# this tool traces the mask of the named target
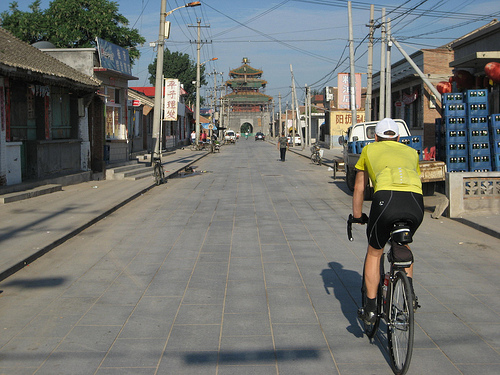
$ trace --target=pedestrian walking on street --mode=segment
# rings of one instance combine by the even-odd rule
[[[194,144],[196,141],[196,133],[194,129],[191,134],[191,144]]]
[[[288,142],[286,137],[285,136],[284,132],[282,132],[281,135],[278,140],[277,146],[280,152],[280,159],[283,163],[285,161],[285,157],[288,146]]]

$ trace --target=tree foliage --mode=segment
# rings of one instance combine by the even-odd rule
[[[190,59],[189,54],[177,52],[172,52],[165,47],[164,53],[163,70],[163,74],[165,78],[177,78],[183,86],[188,94],[187,101],[195,102],[196,84],[192,84],[196,79],[196,63]],[[156,75],[156,58],[148,67],[148,71],[150,75],[149,80],[152,85],[155,85]],[[200,81],[201,85],[205,85],[207,83],[204,75],[204,68],[203,64],[200,68]]]
[[[128,49],[131,60],[137,59],[140,54],[136,47],[146,41],[139,33],[137,29],[128,28],[128,19],[119,13],[118,3],[107,0],[54,0],[49,4],[49,8],[44,11],[40,9],[40,0],[35,0],[29,7],[32,12],[23,12],[19,10],[17,2],[12,2],[8,11],[0,13],[1,26],[13,33],[17,37],[31,44],[43,40],[48,41],[61,48],[96,47],[95,38],[98,37],[122,47]]]

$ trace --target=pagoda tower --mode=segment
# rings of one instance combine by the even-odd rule
[[[226,109],[222,112],[226,122],[224,126],[233,130],[243,133],[254,133],[258,132],[269,133],[270,115],[270,107],[272,103],[272,97],[265,95],[262,91],[268,82],[262,79],[263,71],[249,66],[249,59],[245,57],[240,67],[232,70],[229,73],[230,78],[225,84],[232,92],[222,97],[223,107]]]

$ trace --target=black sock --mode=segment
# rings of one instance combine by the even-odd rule
[[[371,298],[366,298],[366,302],[365,309],[369,311],[375,311],[377,305],[376,298],[370,299]]]

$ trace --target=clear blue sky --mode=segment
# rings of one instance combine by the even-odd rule
[[[349,71],[347,1],[325,0],[205,0],[200,7],[179,9],[167,18],[172,24],[170,39],[165,43],[168,49],[189,54],[194,61],[196,57],[196,27],[197,19],[201,19],[202,31],[201,40],[210,41],[201,48],[201,63],[216,56],[219,60],[206,63],[206,71],[221,73],[224,80],[228,78],[229,70],[240,66],[243,57],[248,57],[251,65],[264,71],[264,77],[268,82],[266,94],[277,97],[280,92],[282,97],[289,100],[291,82],[290,65],[292,65],[297,87],[302,90],[306,83],[319,91],[325,86],[337,86],[336,73]],[[479,27],[500,16],[500,2],[496,0],[412,0],[406,1],[378,0],[373,2],[365,1],[352,1],[355,46],[356,50],[356,72],[366,73],[366,53],[370,3],[375,5],[375,18],[378,22],[383,8],[392,20],[393,34],[410,54],[421,48],[431,48],[443,45]],[[141,79],[130,83],[135,86],[149,86],[147,66],[155,59],[155,50],[148,45],[158,39],[160,0],[120,0],[118,6],[120,11],[147,41],[141,49],[141,57],[133,68],[133,75]],[[374,69],[379,71],[380,51],[380,28],[375,33]],[[167,11],[185,3],[177,0],[167,0]],[[26,11],[31,1],[18,0],[19,7]],[[401,55],[393,48],[393,63],[401,59]],[[0,11],[6,10],[10,1],[2,0]],[[47,8],[50,1],[42,0],[42,9]],[[213,77],[207,79],[213,86]],[[218,84],[223,81],[219,73]]]

